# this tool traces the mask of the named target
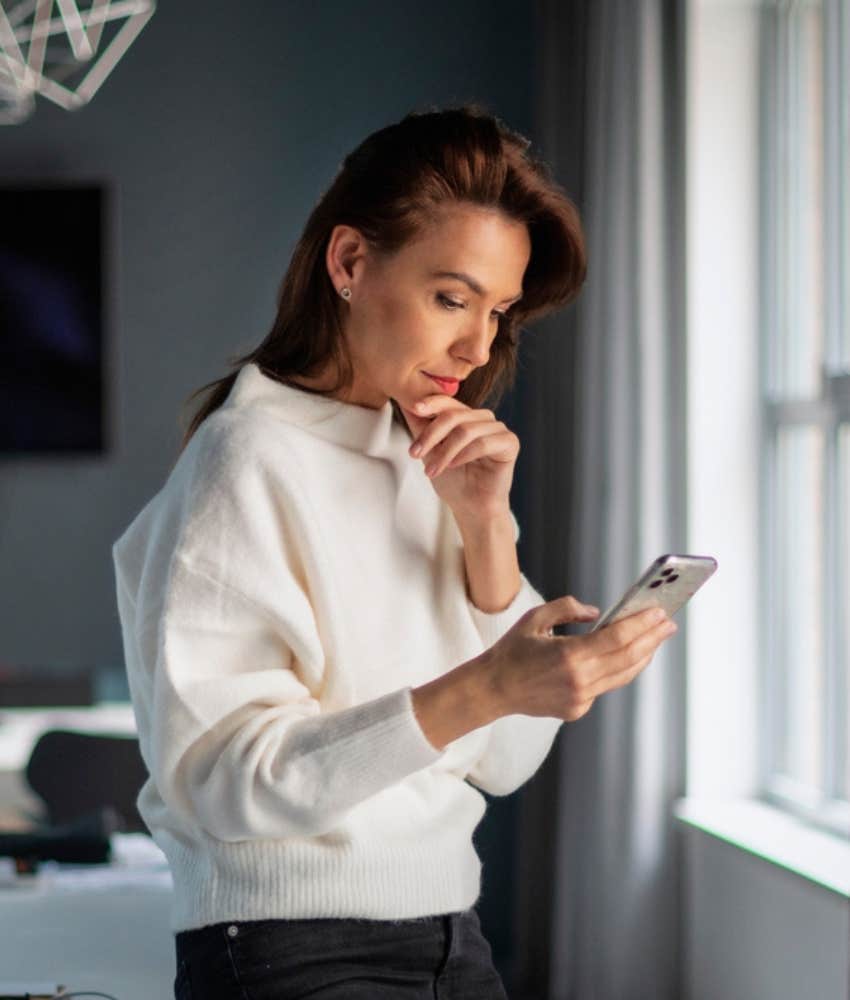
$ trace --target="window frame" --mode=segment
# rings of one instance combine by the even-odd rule
[[[847,788],[848,663],[843,662],[840,611],[850,605],[847,567],[840,562],[848,526],[842,521],[839,472],[839,435],[841,426],[850,424],[850,371],[842,370],[840,338],[848,316],[846,202],[850,192],[841,179],[847,177],[847,86],[850,82],[847,10],[843,0],[776,0],[763,6],[761,34],[759,135],[760,213],[760,394],[762,435],[760,450],[760,518],[759,709],[758,775],[761,798],[819,827],[850,839],[850,801],[840,793]],[[820,427],[824,440],[823,608],[821,621],[824,639],[821,751],[824,770],[820,789],[808,786],[779,771],[785,733],[788,674],[775,621],[784,569],[777,522],[777,456],[780,431],[794,427]],[[784,70],[796,71],[801,39],[799,14],[809,7],[821,11],[823,122],[822,217],[824,354],[818,398],[778,398],[774,393],[777,337],[782,303],[777,282],[792,286],[793,259],[785,259],[783,233],[799,232],[801,219],[792,216],[783,186],[794,182],[793,150],[799,148],[804,114],[798,88],[787,86]],[[805,207],[798,199],[796,206],[802,216]]]

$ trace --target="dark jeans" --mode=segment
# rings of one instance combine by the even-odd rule
[[[177,1000],[368,1000],[508,1000],[501,978],[493,965],[490,946],[483,936],[477,912],[472,908],[465,911],[412,920],[394,921],[327,918],[225,922],[177,933],[175,940],[177,971],[174,987]]]

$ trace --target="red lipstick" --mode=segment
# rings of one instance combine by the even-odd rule
[[[429,373],[425,372],[426,375],[439,386],[442,391],[449,395],[453,396],[458,392],[460,381],[457,379],[440,378]]]

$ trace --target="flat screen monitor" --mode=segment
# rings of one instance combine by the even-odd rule
[[[104,451],[104,312],[105,186],[100,184],[3,184],[0,188],[0,456],[52,453],[99,452]]]

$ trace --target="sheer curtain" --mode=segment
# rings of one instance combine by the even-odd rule
[[[538,0],[540,96],[537,136],[542,154],[582,212],[588,244],[588,280],[576,304],[529,335],[529,349],[517,389],[518,424],[523,444],[522,485],[518,486],[523,567],[549,600],[568,592],[605,609],[658,554],[685,551],[684,109],[684,0],[581,0]],[[544,767],[521,793],[515,1000],[673,1000],[680,996],[682,847],[670,806],[685,791],[684,619],[679,613],[679,631],[634,683],[601,696],[582,720],[564,725]]]

